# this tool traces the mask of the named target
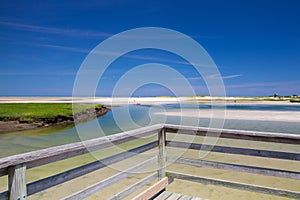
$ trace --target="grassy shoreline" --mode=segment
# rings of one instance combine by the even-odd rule
[[[103,115],[110,111],[110,109],[100,104],[96,105],[92,104],[76,104],[75,106],[71,103],[7,103],[3,104],[0,104],[0,132],[7,132],[39,128],[57,125],[68,125],[88,121],[95,118]]]
[[[8,103],[6,104],[0,104],[0,120],[4,121],[13,120],[17,120],[32,121],[36,120],[40,118],[50,118],[58,116],[71,116],[73,115],[72,104],[68,103]],[[93,108],[99,108],[103,107],[103,105],[83,104],[79,104],[74,107],[74,112],[77,113]]]

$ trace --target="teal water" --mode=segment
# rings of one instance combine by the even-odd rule
[[[211,105],[201,104],[186,104],[182,105],[176,104],[169,104],[162,106],[143,105],[139,106],[135,105],[116,107],[112,108],[112,112],[107,113],[105,116],[98,118],[98,121],[103,131],[104,132],[100,132],[95,125],[96,120],[78,125],[79,130],[84,130],[84,133],[81,131],[79,136],[75,127],[55,127],[40,129],[6,133],[0,134],[0,157],[4,157],[21,153],[65,144],[79,141],[82,139],[89,139],[105,135],[109,135],[144,126],[159,123],[164,123],[180,124],[182,119],[174,116],[166,118],[164,116],[151,114],[154,111],[158,111],[162,110],[171,111],[178,108],[185,109],[211,109]],[[250,130],[272,132],[278,132],[294,134],[300,134],[300,123],[292,122],[252,121],[254,120],[226,120],[224,126],[227,129],[233,129]],[[228,109],[243,110],[264,110],[269,111],[273,110],[278,111],[300,111],[300,106],[293,105],[289,106],[283,105],[231,105],[226,108]],[[198,125],[205,127],[209,126],[210,119],[201,119]],[[196,118],[188,117],[184,120],[191,121]],[[115,115],[120,115],[116,123]],[[125,115],[123,118],[123,113],[129,113],[129,117]]]

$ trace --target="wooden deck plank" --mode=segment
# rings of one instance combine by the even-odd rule
[[[166,199],[168,200],[179,200],[182,195],[183,194],[171,193],[173,194]]]
[[[166,191],[164,192],[154,199],[155,200],[193,200],[191,199],[200,200],[204,200],[201,198],[197,197],[193,197],[186,195],[174,193]]]
[[[168,197],[172,195],[172,193],[167,191],[164,192],[159,195],[159,196],[154,199],[155,200],[164,200],[168,198]]]
[[[148,200],[152,198],[153,196],[157,195],[157,194],[165,189],[168,183],[168,179],[169,178],[165,177],[154,185],[149,188],[134,198],[132,199],[135,200]]]
[[[193,197],[185,195],[182,195],[179,200],[191,200]]]

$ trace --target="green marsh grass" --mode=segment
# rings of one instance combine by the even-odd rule
[[[0,104],[0,119],[5,120],[12,120],[16,119],[30,121],[34,121],[35,119],[46,118],[50,118],[58,116],[71,116],[73,113],[72,108],[72,104],[70,103],[10,103]],[[96,107],[97,108],[101,107],[103,105],[85,104],[79,104],[74,107],[74,111],[75,113],[84,111],[88,109]]]

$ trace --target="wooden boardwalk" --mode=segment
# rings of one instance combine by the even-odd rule
[[[173,193],[166,191],[162,193],[157,197],[153,199],[156,200],[204,200],[204,199],[197,197],[193,197],[181,194]]]
[[[113,175],[61,198],[67,200],[84,199],[134,175],[149,167],[155,168],[151,174],[126,188],[110,197],[111,200],[116,200],[123,199],[139,189],[155,181],[149,188],[135,197],[134,200],[157,199],[155,200],[166,199],[170,200],[175,199],[183,200],[186,199],[193,200],[202,199],[179,194],[164,191],[168,185],[175,179],[185,180],[208,185],[213,185],[271,195],[291,198],[296,199],[300,199],[300,191],[294,191],[283,188],[277,188],[247,183],[182,173],[168,169],[166,163],[169,162],[202,168],[209,168],[263,175],[266,176],[283,178],[295,180],[300,180],[300,171],[296,170],[292,171],[284,169],[223,162],[181,157],[175,158],[167,154],[166,148],[172,148],[199,151],[215,152],[219,153],[232,155],[251,156],[255,158],[274,159],[278,159],[282,161],[292,161],[300,164],[300,152],[296,150],[294,151],[283,151],[283,149],[261,149],[259,145],[255,147],[245,147],[226,145],[211,145],[204,143],[200,143],[195,140],[191,143],[173,139],[168,134],[174,134],[189,135],[192,137],[200,137],[219,138],[238,141],[242,140],[254,142],[267,142],[271,144],[290,145],[300,145],[300,135],[251,131],[215,129],[209,128],[184,126],[165,124],[158,124],[121,133],[70,144],[64,145],[22,154],[0,159],[0,177],[6,176],[8,182],[7,189],[9,190],[0,192],[0,200],[26,200],[29,196],[40,192],[61,184],[66,184],[71,180],[81,177],[90,173],[112,165],[117,164],[123,160],[132,158],[136,155],[155,150],[155,155]],[[135,140],[152,137],[157,136],[154,140],[148,141],[148,143],[133,147],[93,162],[81,165],[49,176],[29,183],[26,179],[27,170],[33,168],[86,154]],[[163,193],[157,196],[162,191]]]

